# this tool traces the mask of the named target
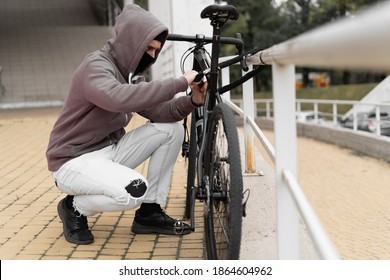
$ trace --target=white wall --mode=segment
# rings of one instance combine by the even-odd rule
[[[149,0],[149,11],[161,20],[169,29],[170,33],[189,35],[203,34],[210,37],[212,34],[212,27],[209,20],[200,18],[200,14],[203,9],[209,5],[214,4],[215,0]],[[154,79],[173,77],[177,77],[181,75],[180,66],[180,59],[182,54],[192,45],[184,42],[174,42],[176,43],[167,42],[161,52],[158,60],[152,68],[152,75]],[[191,69],[192,65],[190,56],[185,68],[187,70]]]

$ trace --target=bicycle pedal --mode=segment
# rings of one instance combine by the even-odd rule
[[[176,234],[182,234],[184,230],[185,227],[183,222],[180,219],[176,221],[173,226],[173,229]]]

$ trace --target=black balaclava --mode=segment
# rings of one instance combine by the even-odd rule
[[[156,61],[156,59],[152,57],[146,52],[145,52],[142,57],[135,71],[134,75],[140,74],[142,73],[151,65]],[[161,42],[164,40],[164,35],[162,32],[161,34],[154,38],[154,40]]]
[[[144,72],[148,66],[152,65],[155,61],[155,59],[146,52],[145,52],[142,57],[135,71],[134,75],[140,74]]]

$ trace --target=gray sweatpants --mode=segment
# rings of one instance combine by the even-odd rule
[[[127,133],[118,143],[93,152],[87,153],[71,160],[66,163],[57,171],[52,174],[60,190],[74,196],[74,206],[81,214],[89,216],[108,211],[124,211],[135,207],[143,202],[156,203],[165,206],[172,178],[172,173],[184,136],[183,126],[179,122],[173,123],[152,123],[148,123]],[[148,187],[146,193],[138,198],[133,197],[124,189],[133,181],[142,179]],[[150,157],[147,175],[147,179],[134,169]]]

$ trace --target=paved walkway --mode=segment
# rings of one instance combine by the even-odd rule
[[[84,246],[73,245],[65,241],[62,232],[62,225],[56,210],[57,202],[65,196],[55,186],[46,167],[45,151],[48,141],[48,137],[59,109],[51,109],[9,110],[0,110],[0,201],[0,259],[26,259],[30,260],[43,259],[175,259],[188,259],[195,260],[204,258],[203,243],[203,230],[201,226],[194,233],[184,236],[134,235],[130,230],[134,215],[134,211],[129,211],[122,213],[105,213],[89,218],[89,223],[95,236],[95,241],[92,245]],[[166,211],[173,217],[179,218],[183,217],[185,194],[185,164],[180,154],[174,172],[174,177]],[[140,116],[131,122],[131,128],[138,125],[144,121]],[[145,173],[147,168],[146,163],[139,167],[139,171]],[[201,219],[201,212],[197,213],[197,219]]]
[[[197,232],[181,237],[171,237],[155,235],[133,235],[130,231],[134,210],[123,213],[105,213],[88,219],[97,241],[90,246],[78,246],[67,243],[62,235],[62,226],[55,207],[63,195],[55,186],[46,167],[45,152],[50,131],[55,120],[58,108],[46,109],[14,110],[0,110],[0,259],[204,259],[203,243],[202,208],[197,209]],[[35,1],[30,6],[25,0],[0,1],[0,39],[0,56],[0,61],[3,67],[2,80],[8,92],[0,98],[0,107],[7,103],[55,100],[64,100],[72,74],[85,54],[102,46],[106,40],[112,36],[112,28],[97,26],[86,0]],[[298,159],[299,181],[343,259],[390,259],[390,189],[388,183],[390,179],[389,164],[354,153],[350,150],[308,139],[298,139]],[[274,188],[266,186],[268,195],[246,219],[245,223],[252,221],[248,217],[253,214],[266,230],[251,229],[244,232],[243,239],[251,239],[243,248],[257,258],[275,258],[275,213]],[[184,208],[185,163],[179,155],[174,175],[167,211],[171,216],[182,217]],[[258,188],[252,193],[264,197],[264,189]],[[262,181],[273,180],[272,173],[263,177]],[[139,167],[139,171],[146,173],[147,163]],[[138,126],[143,120],[139,117],[131,126]],[[261,246],[253,245],[259,239]]]
[[[46,167],[45,152],[49,135],[58,112],[58,108],[43,109],[0,110],[0,259],[25,259],[29,260],[46,259],[186,259],[196,260],[204,259],[202,206],[196,209],[196,223],[198,228],[194,233],[184,236],[134,235],[130,230],[135,210],[118,213],[105,213],[89,218],[89,222],[95,237],[95,243],[87,246],[78,246],[66,242],[62,233],[62,225],[56,210],[57,202],[65,196],[55,186]],[[305,138],[298,138],[298,160],[299,180],[307,196],[329,235],[343,259],[390,259],[390,210],[389,197],[390,165],[385,162],[357,154],[347,149]],[[275,259],[275,202],[271,202],[274,191],[270,185],[268,199],[256,206],[259,210],[249,212],[244,223],[253,222],[248,220],[250,216],[255,216],[265,230],[243,230],[244,247],[251,259]],[[179,156],[174,171],[172,186],[166,212],[177,218],[182,218],[184,209],[186,172],[184,160]],[[267,167],[265,176],[261,177],[259,191],[266,180],[272,181],[272,167]],[[129,130],[145,122],[140,116],[130,123]],[[145,174],[147,167],[146,162],[137,169]],[[266,131],[268,137],[272,142],[273,134]],[[264,192],[257,194],[255,189],[253,195],[264,196]],[[253,196],[251,203],[257,200]]]
[[[342,259],[385,260],[390,260],[390,205],[389,201],[390,195],[390,163],[370,157],[349,149],[303,137],[298,137],[297,146],[298,180],[305,194],[329,237],[335,246]],[[264,131],[268,139],[272,142],[274,136],[271,131]],[[263,157],[267,159],[266,153]]]
[[[171,237],[155,235],[133,235],[130,230],[134,211],[122,213],[106,213],[92,217],[89,221],[96,238],[95,243],[89,246],[78,246],[67,243],[62,234],[62,226],[56,210],[57,203],[64,196],[54,185],[46,166],[45,152],[49,135],[59,108],[45,109],[13,110],[0,110],[0,259],[201,259],[205,257],[203,247],[202,208],[197,209],[197,232],[181,237]],[[87,53],[101,47],[114,33],[111,27],[98,26],[87,0],[68,0],[36,1],[14,0],[0,2],[0,65],[3,69],[2,81],[7,91],[5,95],[0,95],[0,108],[21,103],[25,105],[31,101],[64,100],[74,70]],[[349,259],[390,259],[390,187],[390,164],[357,154],[350,150],[304,138],[298,138],[298,180],[342,258]],[[268,259],[276,258],[275,190],[273,186],[273,169],[261,159],[258,167],[267,174],[260,178],[247,178],[252,184],[252,197],[247,206],[252,205],[244,224],[243,240],[241,256],[245,258]],[[179,155],[175,170],[167,210],[169,214],[179,218],[183,216],[185,188],[185,163]],[[144,120],[137,118],[129,128],[139,125]],[[145,173],[147,168],[147,163],[139,167],[139,171]],[[273,133],[267,133],[271,140]]]

